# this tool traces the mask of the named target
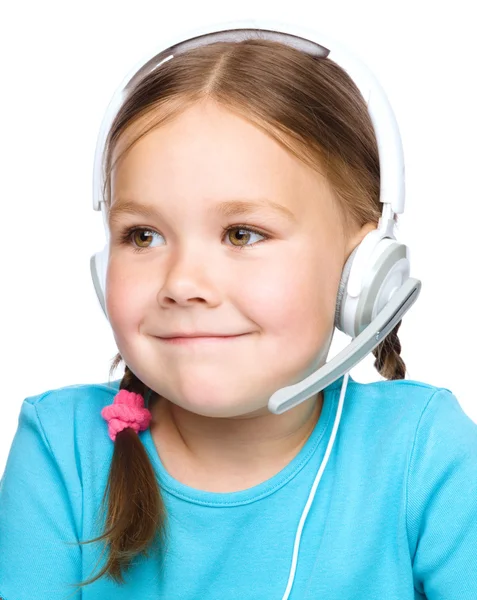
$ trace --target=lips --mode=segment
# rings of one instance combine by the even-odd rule
[[[234,341],[248,334],[238,334],[236,335],[210,335],[202,336],[196,335],[190,336],[160,337],[159,339],[165,343],[170,344],[188,345],[205,344],[224,344],[230,341]]]
[[[245,334],[226,334],[206,332],[199,332],[197,333],[189,334],[179,333],[175,333],[159,336],[163,339],[180,338],[213,337],[234,337]]]

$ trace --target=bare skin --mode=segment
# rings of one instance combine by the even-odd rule
[[[191,106],[177,118],[145,135],[117,164],[112,181],[111,245],[107,282],[106,305],[117,345],[126,363],[141,380],[162,397],[153,408],[151,432],[158,453],[167,471],[181,483],[210,492],[230,492],[249,488],[275,475],[299,453],[321,415],[323,398],[321,393],[279,416],[267,411],[268,398],[278,389],[301,380],[325,362],[332,339],[335,302],[343,265],[353,249],[376,224],[345,232],[332,188],[322,175],[308,167],[251,123],[209,101]],[[160,338],[175,331],[203,331],[223,335],[242,334],[233,338],[176,345]],[[256,207],[252,212],[225,216],[216,210],[223,201],[247,200]],[[119,211],[125,201],[154,207],[159,214],[147,216]],[[288,216],[267,206],[259,207],[259,199],[269,199],[288,211]],[[131,236],[127,244],[120,242],[121,231],[130,227],[144,228]]]

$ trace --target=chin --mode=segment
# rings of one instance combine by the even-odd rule
[[[200,398],[194,398],[189,401],[183,398],[168,400],[173,404],[183,410],[202,416],[212,418],[229,418],[240,417],[245,415],[256,416],[269,413],[267,404],[257,406],[257,403],[244,400],[230,401],[226,403],[221,399],[213,400],[209,397],[201,402]]]

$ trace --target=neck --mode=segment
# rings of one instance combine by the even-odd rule
[[[270,478],[281,470],[297,455],[308,439],[320,417],[323,403],[323,392],[280,415],[271,414],[266,408],[255,413],[229,418],[213,418],[195,414],[180,407],[161,397],[152,408],[151,433],[162,463],[170,475],[187,485],[209,491],[235,491],[256,485]]]

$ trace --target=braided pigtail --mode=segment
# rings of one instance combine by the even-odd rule
[[[99,537],[82,543],[89,543],[104,540],[108,554],[107,561],[100,573],[93,578],[81,583],[79,587],[92,583],[105,574],[120,584],[124,583],[123,575],[129,568],[133,559],[139,555],[148,556],[151,548],[157,541],[162,548],[166,541],[165,525],[166,517],[164,504],[154,470],[148,455],[137,433],[131,428],[127,427],[117,433],[114,443],[114,449],[107,483],[100,511],[100,520],[104,522],[104,533]],[[139,394],[145,399],[150,391],[126,365],[124,374],[120,383],[120,389]],[[110,371],[110,375],[122,359],[118,353],[115,358]]]
[[[400,355],[401,349],[401,344],[398,335],[398,331],[403,321],[399,321],[392,331],[388,335],[373,351],[373,353],[376,359],[373,365],[384,378],[392,380],[401,379],[405,379],[406,368],[405,364]]]

